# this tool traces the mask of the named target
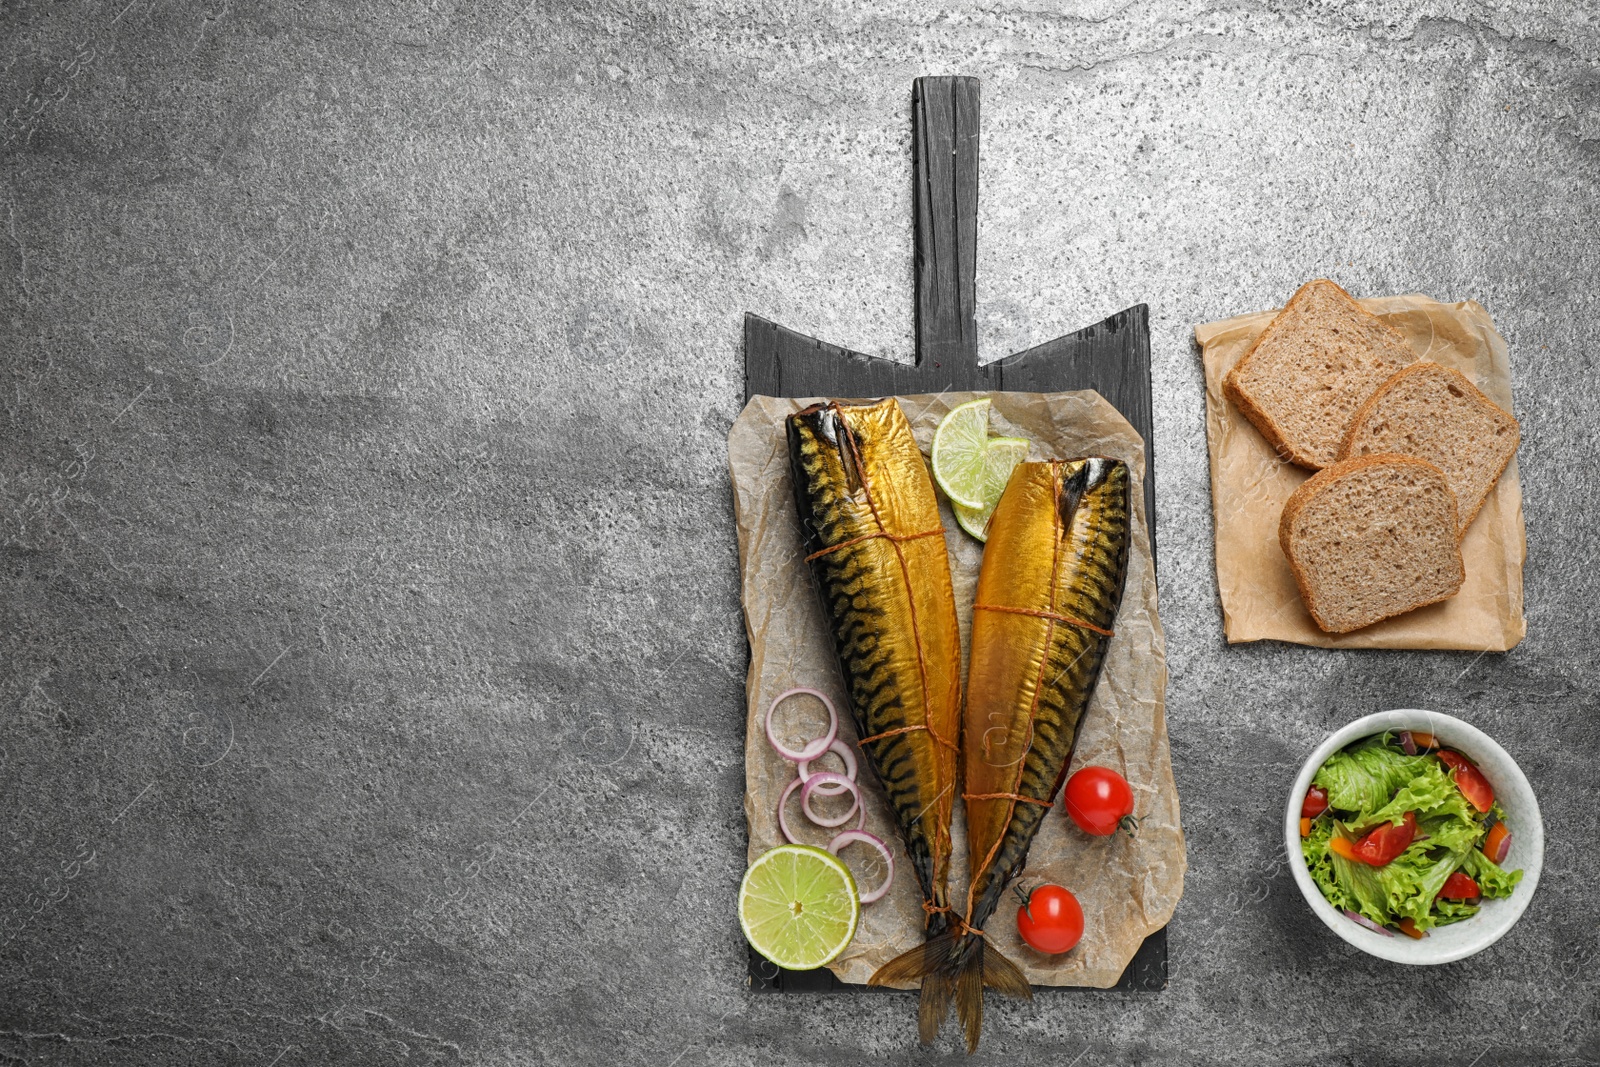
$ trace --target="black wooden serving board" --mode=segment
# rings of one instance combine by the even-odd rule
[[[795,332],[753,314],[745,315],[745,395],[858,398],[950,391],[998,391],[1053,392],[1094,389],[1114,405],[1143,437],[1146,451],[1145,503],[1154,554],[1155,512],[1148,308],[1137,304],[1096,324],[984,366],[978,365],[974,315],[978,188],[979,81],[968,77],[917,78],[913,86],[916,336],[917,362],[907,365],[853,352]],[[757,991],[810,992],[868,989],[841,982],[826,968],[810,971],[783,971],[750,950],[750,987]],[[1167,985],[1167,941],[1165,928],[1147,937],[1113,990],[1160,991]]]

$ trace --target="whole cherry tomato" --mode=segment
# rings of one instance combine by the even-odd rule
[[[1108,836],[1116,832],[1126,818],[1130,834],[1137,823],[1132,817],[1134,799],[1130,786],[1120,774],[1106,767],[1090,766],[1075,772],[1067,782],[1064,793],[1064,805],[1069,816],[1084,832],[1097,836]]]
[[[1033,889],[1026,897],[1017,914],[1018,932],[1026,943],[1040,952],[1055,954],[1067,952],[1079,942],[1084,932],[1084,917],[1080,904],[1071,892],[1059,885],[1047,884]]]

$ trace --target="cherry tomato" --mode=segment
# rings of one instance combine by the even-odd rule
[[[1314,819],[1327,810],[1329,805],[1327,790],[1313,785],[1308,791],[1303,802],[1301,814],[1303,818]]]
[[[1447,879],[1437,897],[1450,900],[1471,900],[1481,895],[1480,887],[1473,878],[1461,871],[1455,871]]]
[[[1470,803],[1480,812],[1487,812],[1493,804],[1494,796],[1492,787],[1477,767],[1460,754],[1449,750],[1440,750],[1437,754],[1439,759],[1451,769],[1453,779],[1458,788]]]
[[[1346,859],[1377,867],[1386,865],[1398,856],[1412,843],[1417,831],[1415,812],[1407,812],[1402,825],[1396,826],[1387,822],[1382,823],[1358,841],[1353,843],[1337,836],[1330,840],[1330,849]]]
[[[1108,836],[1116,832],[1125,818],[1136,825],[1136,821],[1131,819],[1134,808],[1132,789],[1120,774],[1106,767],[1090,766],[1075,772],[1067,782],[1064,795],[1064,807],[1074,823],[1085,832],[1097,836]]]
[[[1512,835],[1503,822],[1497,822],[1490,830],[1482,847],[1482,851],[1486,857],[1496,864],[1500,864],[1504,862],[1509,852]]]
[[[1055,954],[1067,952],[1079,943],[1084,931],[1084,917],[1080,904],[1071,892],[1059,885],[1047,884],[1033,889],[1017,912],[1018,933],[1028,945],[1041,952]]]

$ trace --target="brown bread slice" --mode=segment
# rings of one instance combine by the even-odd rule
[[[1425,460],[1398,454],[1381,454],[1348,460],[1323,470],[1302,484],[1286,503],[1280,522],[1279,538],[1306,605],[1319,628],[1332,633],[1344,633],[1456,595],[1465,577],[1457,532],[1456,501],[1443,470]]]
[[[1372,393],[1397,370],[1415,360],[1415,355],[1400,334],[1377,319],[1334,282],[1322,278],[1308,282],[1298,290],[1224,379],[1224,392],[1286,460],[1316,470],[1334,463],[1352,417]]]
[[[1460,372],[1431,361],[1420,361],[1397,372],[1368,399],[1354,417],[1339,454],[1339,460],[1381,453],[1403,453],[1430,461],[1443,470],[1457,499],[1462,534],[1470,525],[1519,446],[1521,432],[1516,418],[1494,403]]]

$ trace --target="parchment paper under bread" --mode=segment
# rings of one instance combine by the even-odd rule
[[[1506,651],[1525,637],[1522,570],[1527,548],[1517,464],[1514,457],[1461,542],[1466,578],[1456,597],[1339,637],[1319,630],[1305,609],[1277,536],[1283,503],[1311,472],[1282,461],[1256,429],[1222,394],[1222,380],[1275,315],[1275,310],[1195,326],[1205,366],[1207,422],[1215,522],[1215,554],[1226,636],[1230,644],[1268,639],[1332,648],[1395,648]],[[1499,406],[1512,411],[1511,376],[1507,346],[1484,308],[1473,301],[1447,304],[1416,294],[1359,300],[1360,304],[1403,335],[1418,356],[1461,371]]]
[[[1051,812],[1032,847],[1023,881],[1060,883],[1075,892],[1085,911],[1086,935],[1074,951],[1053,958],[1028,948],[1016,935],[1014,905],[1003,904],[988,925],[988,936],[1038,985],[1113,986],[1145,937],[1167,923],[1181,894],[1186,861],[1164,715],[1167,674],[1154,571],[1144,517],[1142,439],[1111,405],[1093,391],[1070,393],[949,393],[898,398],[926,456],[938,420],[953,406],[984,394],[993,397],[991,433],[1030,438],[1030,461],[1102,454],[1127,461],[1136,475],[1131,500],[1137,517],[1124,598],[1096,691],[1082,723],[1072,767],[1098,763],[1119,770],[1132,785],[1142,823],[1136,837],[1091,838],[1075,829],[1059,808]],[[812,401],[756,396],[748,403],[729,433],[745,614],[751,657],[747,686],[746,799],[750,860],[781,842],[775,815],[779,795],[797,772],[766,743],[762,719],[771,698],[794,685],[812,686],[830,694],[841,710],[840,736],[853,745],[857,734],[845,710],[843,685],[815,586],[802,556],[783,420]],[[889,896],[865,907],[856,939],[831,968],[843,982],[864,983],[877,967],[922,940],[921,896],[881,787],[863,764],[868,829],[894,848],[898,874]],[[940,500],[966,660],[974,592],[984,546],[960,530]],[[952,899],[964,902],[967,884],[966,839],[958,803],[950,887]],[[810,843],[825,845],[830,836],[792,810],[790,824]]]

